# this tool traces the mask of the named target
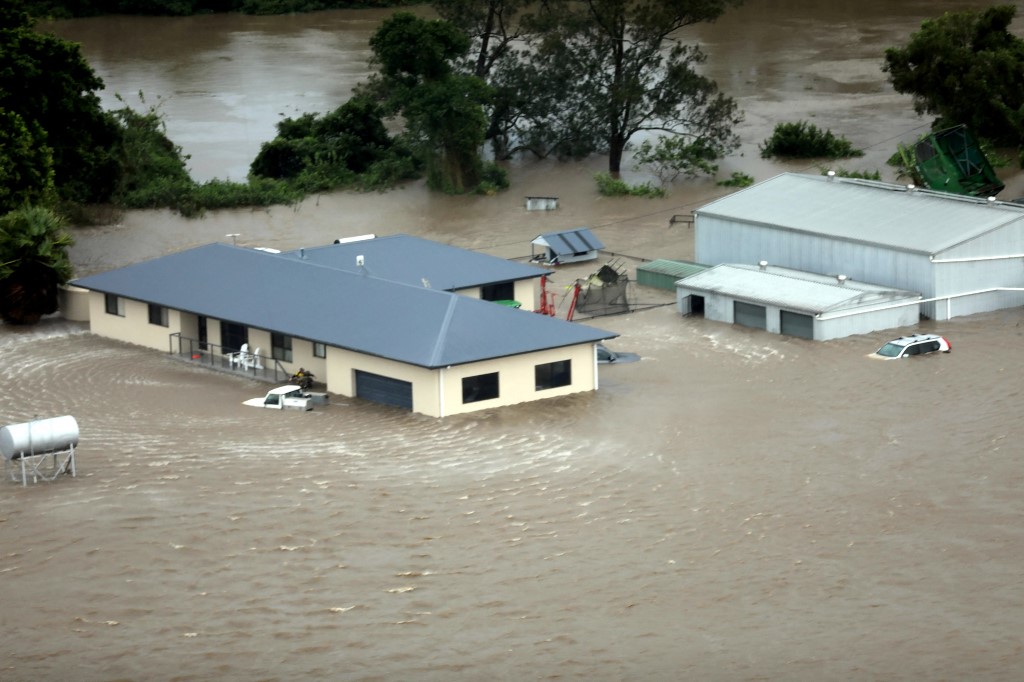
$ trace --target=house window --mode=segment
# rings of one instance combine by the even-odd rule
[[[326,358],[326,344],[317,342],[313,342],[313,356],[317,358]]]
[[[123,317],[125,315],[124,308],[124,302],[122,298],[112,294],[105,294],[105,307],[106,313]]]
[[[498,301],[511,300],[515,298],[515,288],[513,282],[504,282],[496,284],[486,285],[481,287],[481,299],[487,301]]]
[[[571,360],[556,361],[535,366],[535,380],[536,390],[541,390],[570,385],[572,380],[571,377]]]
[[[292,362],[292,337],[285,335],[272,332],[271,336],[272,358],[287,362]]]
[[[153,304],[149,304],[148,309],[149,323],[155,325],[166,327],[168,326],[168,311],[166,307]]]
[[[470,403],[497,398],[499,395],[499,374],[497,372],[487,374],[465,377],[462,381],[463,403]]]

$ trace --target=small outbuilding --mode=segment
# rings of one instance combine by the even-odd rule
[[[565,231],[544,233],[538,236],[531,242],[532,260],[546,262],[553,265],[594,260],[597,259],[599,251],[604,248],[603,243],[587,228],[583,227]]]
[[[657,259],[638,265],[636,269],[638,285],[670,291],[676,291],[676,281],[705,270],[708,266],[688,261],[661,259]]]
[[[705,318],[813,340],[821,341],[897,327],[913,326],[917,323],[919,294],[855,281],[845,276],[831,277],[761,263],[757,265],[721,264],[677,281],[677,307],[683,315],[703,311]]]

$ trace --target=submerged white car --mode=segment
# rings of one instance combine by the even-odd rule
[[[915,334],[894,339],[886,344],[870,355],[884,359],[897,359],[909,357],[935,352],[942,352],[947,353],[951,351],[951,345],[944,337],[933,334]]]
[[[256,398],[244,401],[244,405],[274,409],[294,409],[308,411],[313,409],[314,399],[308,394],[303,392],[299,385],[287,385],[272,389],[262,398]]]

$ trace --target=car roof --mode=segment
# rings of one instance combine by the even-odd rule
[[[889,342],[890,344],[905,346],[917,342],[928,340],[938,340],[941,336],[934,334],[915,334],[911,335],[900,337]]]

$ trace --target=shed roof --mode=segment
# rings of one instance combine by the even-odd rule
[[[1024,221],[1024,206],[1010,202],[988,201],[984,199],[873,181],[815,175],[785,173],[709,203],[694,212],[699,227],[701,216],[710,216],[858,242],[879,244],[907,251],[935,254],[1017,221]]]
[[[636,270],[676,277],[680,279],[684,278],[702,271],[708,268],[709,266],[688,261],[684,261],[664,259],[656,259],[649,262],[638,265]]]
[[[906,299],[920,299],[920,294],[902,290],[897,290],[847,279],[840,282],[840,278],[775,266],[762,267],[745,264],[721,264],[678,281],[677,286],[689,290],[722,294],[747,301],[813,314],[885,303]]]
[[[449,291],[502,282],[538,278],[549,271],[535,266],[516,262],[404,234],[400,234],[349,242],[301,249],[281,254],[287,257],[306,261],[357,274],[365,273],[381,279],[422,287],[426,281],[430,288]],[[357,266],[356,256],[363,256],[363,267]]]
[[[211,244],[76,280],[72,284],[80,287],[302,338],[427,368],[435,368],[602,340],[618,336],[614,333],[431,288],[412,286],[344,271],[286,255],[221,244]]]
[[[547,247],[557,255],[569,255],[604,249],[603,243],[587,228],[583,227],[565,231],[550,232],[539,235],[531,243]]]

